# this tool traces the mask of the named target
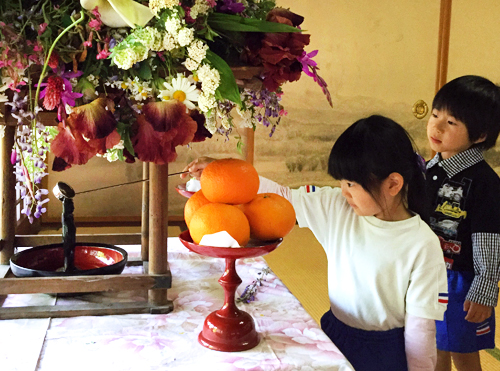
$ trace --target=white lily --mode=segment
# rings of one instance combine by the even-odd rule
[[[148,7],[131,0],[80,0],[81,6],[87,10],[92,10],[97,6],[103,23],[107,26],[114,28],[125,27],[129,27],[134,28],[138,26],[144,27],[154,16]]]

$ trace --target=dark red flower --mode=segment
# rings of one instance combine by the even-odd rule
[[[263,83],[266,88],[274,93],[283,83],[295,81],[299,80],[302,72],[302,63],[297,59],[301,58],[304,51],[304,47],[309,44],[310,35],[298,33],[275,33],[266,35],[262,43],[262,48],[258,51],[263,61],[264,71],[263,76],[264,78]]]
[[[284,8],[276,7],[269,12],[266,18],[267,21],[278,23],[287,24],[294,27],[297,27],[304,22],[304,17],[294,13]]]
[[[197,122],[186,113],[186,107],[180,102],[177,101],[173,102],[153,102],[146,104],[143,108],[143,115],[138,116],[135,128],[136,134],[131,138],[133,147],[136,155],[141,161],[152,162],[156,164],[163,164],[175,161],[177,154],[174,148],[179,145],[186,145],[192,141],[198,128]]]
[[[275,92],[283,83],[295,81],[299,80],[302,70],[302,64],[299,60],[303,55],[305,46],[309,44],[310,39],[310,35],[297,32],[290,33],[266,33],[262,38],[261,34],[247,35],[246,40],[245,52],[241,54],[244,62],[254,65],[262,64],[264,66],[263,79],[264,86],[270,91]],[[299,26],[303,21],[303,17],[282,8],[275,8],[267,16],[268,21],[285,24],[295,27]]]
[[[196,110],[192,110],[190,114],[192,118],[196,121],[197,125],[197,130],[192,141],[193,142],[201,142],[205,140],[206,138],[210,138],[213,136],[212,135],[205,126],[205,116]]]
[[[90,103],[73,108],[72,112],[67,119],[67,123],[72,129],[72,130],[80,133],[88,139],[103,139],[116,129],[117,122],[113,114],[114,108],[114,104],[112,100],[104,98],[98,98]]]
[[[66,126],[61,122],[58,126],[59,133],[56,136],[51,143],[51,152],[57,157],[65,161],[69,165],[82,165],[87,163],[89,159],[96,155],[97,150],[87,142],[79,132],[72,131],[70,127]]]

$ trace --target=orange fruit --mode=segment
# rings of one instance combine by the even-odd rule
[[[200,191],[195,192],[187,201],[184,208],[184,217],[186,224],[189,229],[189,224],[192,217],[195,211],[202,206],[206,205],[206,204],[210,203],[210,201],[206,199],[201,189]]]
[[[250,202],[257,194],[259,187],[259,177],[257,172],[253,165],[243,160],[237,159],[222,159],[211,162],[204,169],[200,178],[201,188],[206,198],[210,201],[216,203],[223,203],[236,205]]]
[[[296,220],[296,215],[292,204],[285,198],[277,194],[271,193],[260,193],[251,201],[243,206],[243,211],[249,221],[252,238],[263,240],[271,240],[285,237],[291,231],[295,224]]]
[[[250,238],[250,228],[249,223],[244,213],[238,208],[231,205],[220,203],[209,203],[199,208],[195,212],[190,220],[189,229],[191,237],[196,244],[199,244],[203,236],[207,234],[211,234],[223,231],[227,231],[238,243],[241,246],[245,246],[248,242]]]

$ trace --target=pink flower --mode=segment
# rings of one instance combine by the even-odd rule
[[[40,24],[40,27],[38,31],[38,35],[40,35],[44,33],[48,25],[45,21],[44,23]]]
[[[96,57],[96,59],[105,59],[112,53],[105,49],[104,48],[101,52],[100,51]]]
[[[94,29],[94,30],[98,31],[100,30],[103,23],[102,22],[100,17],[100,13],[98,12],[98,8],[97,6],[92,10],[92,14],[97,18],[91,20],[88,24],[90,28]]]
[[[313,78],[316,83],[320,86],[330,105],[333,107],[333,105],[330,93],[327,87],[327,83],[318,73],[319,69],[316,62],[311,59],[316,56],[319,50],[315,50],[310,53],[303,52],[301,56],[297,59],[302,65],[302,71],[307,75]]]
[[[301,62],[303,72],[307,75],[314,78],[315,82],[317,80],[316,79],[313,73],[309,70],[309,66],[314,67],[318,66],[316,62],[311,59],[316,56],[319,50],[315,50],[309,53],[305,51],[303,52],[301,57],[297,58],[298,61]]]

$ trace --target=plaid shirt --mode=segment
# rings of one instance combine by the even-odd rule
[[[439,153],[427,163],[426,183],[432,203],[430,226],[439,237],[448,269],[460,271],[473,271],[475,276],[466,299],[481,304],[493,307],[497,305],[500,276],[500,179],[484,159],[482,151],[476,148],[471,148],[443,161]]]

